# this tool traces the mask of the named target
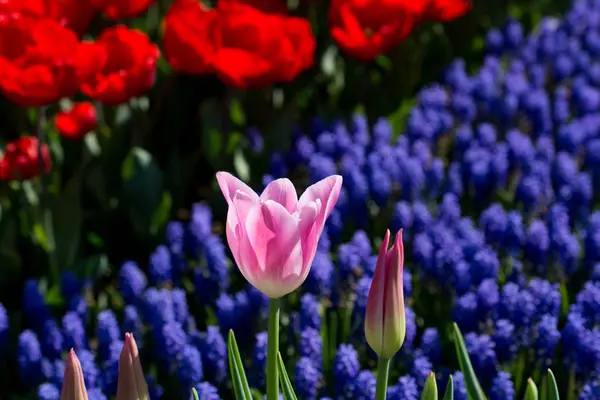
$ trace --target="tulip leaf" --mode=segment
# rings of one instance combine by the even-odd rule
[[[421,396],[421,400],[438,400],[438,392],[437,385],[434,372],[430,372],[430,373],[427,379]]]
[[[557,383],[554,375],[552,371],[553,370],[548,369],[548,400],[559,400],[560,398]]]
[[[454,400],[454,395],[453,380],[452,375],[450,375],[448,380],[446,390],[444,395],[443,400]]]
[[[525,395],[525,400],[538,400],[539,396],[538,395],[538,390],[536,385],[533,380],[530,377],[528,380],[527,387]]]
[[[468,394],[469,400],[485,400],[485,396],[472,366],[465,344],[464,339],[458,326],[455,322],[453,326],[456,350],[461,370],[464,376],[466,389]]]
[[[295,394],[290,380],[288,375],[280,352],[278,352],[278,363],[280,382],[282,386],[284,398],[286,400],[298,400]]]
[[[195,388],[192,388],[192,392],[193,398],[195,400],[199,400],[199,397],[197,392]]]
[[[230,369],[236,399],[241,400],[251,400],[252,397],[246,376],[233,330],[230,329],[228,339],[228,353]]]

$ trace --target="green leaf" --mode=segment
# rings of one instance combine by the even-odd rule
[[[140,235],[147,235],[151,228],[157,211],[163,212],[159,210],[163,197],[164,178],[163,173],[149,152],[144,149],[138,147],[134,147],[125,160],[122,166],[121,174],[123,181],[123,189],[129,215],[135,229]]]
[[[454,391],[453,386],[453,380],[452,375],[450,375],[448,380],[446,389],[445,394],[443,398],[443,400],[454,400],[454,394],[453,396]]]
[[[81,204],[81,197],[82,177],[81,173],[76,173],[70,180],[52,208],[52,214],[53,236],[55,252],[55,261],[61,270],[72,266],[76,261],[80,244],[82,223],[83,219],[83,212]]]
[[[461,370],[463,373],[466,387],[469,398],[469,400],[485,400],[485,396],[472,366],[465,344],[462,334],[457,324],[453,322],[453,328],[457,355]]]
[[[192,388],[192,392],[193,398],[195,400],[199,400],[199,397],[197,392],[195,388]]]
[[[248,181],[250,177],[250,167],[241,149],[237,149],[234,154],[233,160],[233,164],[237,175],[242,181]]]
[[[233,330],[230,329],[228,339],[228,353],[230,369],[230,373],[232,378],[236,399],[241,400],[252,400],[252,396],[246,376]]]
[[[421,396],[421,400],[438,400],[438,392],[437,385],[434,372],[430,372],[430,373],[427,379]]]
[[[525,400],[538,400],[538,390],[536,385],[533,380],[530,377],[528,380],[527,387],[525,395]]]
[[[284,398],[286,400],[298,400],[295,394],[290,380],[285,367],[282,357],[280,352],[278,352],[278,362],[279,374],[280,382],[282,386]]]
[[[551,369],[548,369],[548,400],[559,400],[560,398],[557,383],[554,375]]]

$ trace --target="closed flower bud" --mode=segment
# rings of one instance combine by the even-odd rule
[[[71,349],[67,359],[61,393],[61,400],[87,400],[88,398],[87,392],[85,386],[81,364],[73,349]]]
[[[388,229],[380,248],[375,272],[368,296],[365,320],[365,333],[366,339],[371,348],[381,357],[390,358],[399,350],[404,341],[406,330],[403,285],[403,266],[404,256],[401,229],[397,234],[392,248],[388,250],[390,233]]]
[[[137,344],[132,334],[126,333],[124,342],[119,361],[119,369],[118,384],[116,400],[149,400],[149,392],[148,388],[141,365]]]

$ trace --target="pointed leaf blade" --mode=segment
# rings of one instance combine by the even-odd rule
[[[427,379],[421,396],[421,400],[438,400],[438,392],[437,385],[434,372],[430,372],[430,373]]]
[[[454,333],[456,350],[461,370],[463,373],[466,387],[468,394],[470,400],[484,400],[486,399],[483,391],[472,366],[465,344],[462,334],[457,324],[453,322],[453,329]]]
[[[538,393],[538,389],[536,385],[533,380],[529,377],[525,396],[525,400],[538,400],[539,396]]]
[[[238,347],[233,330],[230,329],[228,339],[228,351],[230,366],[230,371],[232,378],[236,399],[243,400],[251,400],[252,396],[241,359]]]
[[[192,390],[193,400],[199,400],[199,397],[197,392],[195,388],[192,388]]]
[[[560,397],[556,380],[554,375],[551,369],[548,369],[548,400],[560,400]]]
[[[454,400],[454,395],[453,380],[452,375],[450,375],[448,380],[446,389],[445,394],[443,398],[443,400]]]
[[[298,400],[295,394],[290,380],[285,367],[282,357],[280,352],[278,352],[278,363],[280,382],[283,390],[284,400]]]

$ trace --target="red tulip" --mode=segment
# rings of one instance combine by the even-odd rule
[[[214,73],[227,84],[239,88],[250,88],[263,87],[276,82],[288,82],[312,65],[314,52],[316,44],[309,23],[304,19],[275,14],[267,14],[254,7],[231,0],[220,3],[217,9],[206,9],[196,0],[176,0],[165,19],[164,45],[166,58],[178,72],[195,74]]]
[[[19,105],[26,107],[37,107],[54,103],[64,97],[70,97],[76,93],[82,81],[90,76],[98,66],[96,55],[87,44],[81,44],[73,31],[63,27],[56,21],[49,19],[40,19],[18,14],[0,15],[0,91],[10,100]]]
[[[80,139],[88,133],[96,129],[97,123],[97,119],[95,106],[89,102],[82,102],[75,105],[68,111],[64,111],[57,114],[55,122],[56,127],[61,136],[72,139]]]
[[[48,173],[52,165],[48,148],[46,144],[42,145],[41,161],[38,149],[38,138],[30,136],[22,136],[18,140],[8,143],[5,148],[4,154],[0,160],[0,180],[6,181],[15,180],[26,180],[31,179],[39,175],[41,167],[43,167],[43,173]]]
[[[156,68],[156,62],[160,56],[160,52],[157,46],[153,44],[145,34],[139,31],[129,29],[121,24],[103,31],[93,46],[98,55],[99,63],[99,71],[84,82],[81,89],[83,93],[93,99],[98,100],[108,105],[116,105],[127,102],[132,98],[142,95],[151,88],[155,80]]]

